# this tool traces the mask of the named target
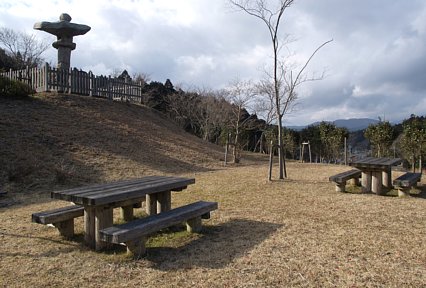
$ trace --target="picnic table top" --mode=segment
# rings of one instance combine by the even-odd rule
[[[142,198],[148,194],[170,191],[180,191],[184,189],[189,185],[195,183],[195,178],[189,178],[165,176],[149,176],[142,178],[115,182],[104,184],[99,184],[87,186],[64,190],[51,192],[51,198],[74,202],[75,204],[89,206],[100,206],[112,204],[118,202]]]
[[[374,157],[367,157],[362,159],[354,161],[355,162],[350,163],[350,166],[353,166],[360,169],[386,169],[392,166],[402,163],[402,159],[400,158],[392,158],[382,157],[378,158]]]

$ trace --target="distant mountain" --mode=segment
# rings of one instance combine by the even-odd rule
[[[348,129],[351,132],[365,129],[366,128],[370,125],[372,124],[376,124],[380,121],[374,119],[364,118],[354,118],[352,119],[340,119],[333,121],[327,121],[325,122],[330,122],[334,124],[338,127],[344,127]],[[299,131],[307,127],[308,126],[315,126],[320,124],[320,122],[314,122],[314,123],[304,126],[287,126],[289,127],[286,127],[294,130]]]

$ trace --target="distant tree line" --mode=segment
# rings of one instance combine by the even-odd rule
[[[269,154],[270,144],[277,145],[278,126],[258,118],[256,113],[250,114],[243,104],[247,101],[241,97],[236,101],[233,89],[226,89],[217,91],[202,89],[186,92],[180,88],[176,89],[168,78],[165,83],[152,82],[144,86],[143,103],[148,106],[164,113],[187,131],[205,140],[223,146],[227,140],[236,145],[235,159],[237,163],[241,155],[240,151],[244,150]],[[344,160],[344,143],[346,137],[350,154],[357,154],[361,149],[365,156],[386,157],[402,157],[419,166],[421,161],[426,156],[426,121],[425,116],[410,115],[411,117],[400,124],[393,126],[387,121],[381,121],[375,125],[371,125],[365,130],[350,132],[345,128],[337,127],[331,122],[322,122],[318,125],[309,126],[299,131],[283,128],[283,140],[286,159],[301,159],[301,146],[303,142],[309,142],[311,150],[311,155],[314,162],[336,163]]]
[[[305,156],[300,154],[302,143],[309,143],[312,160],[316,162],[342,162],[345,137],[351,152],[356,154],[359,150],[370,151],[366,155],[381,157],[402,157],[410,161],[412,167],[421,166],[426,153],[426,117],[413,115],[400,124],[393,126],[388,121],[382,121],[362,131],[350,132],[344,128],[340,128],[329,122],[322,122],[318,125],[307,127],[299,132],[275,125],[277,121],[276,108],[273,103],[276,99],[270,96],[274,86],[270,82],[261,81],[257,84],[246,81],[234,80],[223,90],[196,89],[185,91],[175,87],[169,79],[164,82],[150,81],[147,74],[140,73],[133,76],[134,80],[143,84],[143,104],[162,112],[185,130],[209,142],[224,145],[227,141],[232,144],[235,163],[240,160],[242,150],[264,153],[269,153],[271,147],[281,147],[275,152],[284,154],[284,158],[300,159]],[[32,35],[0,27],[0,71],[40,66],[44,61],[41,55],[50,46]],[[0,88],[2,96],[11,97],[28,93],[28,87],[22,87],[5,79],[1,79]],[[120,74],[116,72],[115,78],[132,78],[126,70]],[[262,120],[255,113],[249,113],[248,107],[255,107],[257,111],[262,113]],[[287,98],[286,106],[292,104],[294,100]],[[295,93],[288,94],[295,97]]]

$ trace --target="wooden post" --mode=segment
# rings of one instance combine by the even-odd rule
[[[186,222],[187,231],[191,233],[198,232],[200,232],[202,227],[202,225],[201,216],[190,219]]]
[[[271,181],[272,179],[272,170],[273,154],[273,142],[271,139],[270,148],[269,167],[269,173],[268,180]]]
[[[336,186],[336,192],[345,192],[346,182],[346,181],[341,182],[343,183],[337,183]]]
[[[363,193],[367,193],[371,192],[371,185],[372,177],[371,172],[367,171],[363,171],[362,174],[362,191]]]
[[[43,82],[44,86],[44,91],[42,92],[48,92],[49,90],[48,80],[49,80],[48,74],[49,72],[49,66],[47,62],[46,62],[43,69],[44,75],[43,79],[44,83]]]
[[[127,247],[127,254],[131,256],[133,256],[133,258],[138,259],[146,254],[146,245],[145,247],[146,241],[146,237],[141,237],[140,239],[132,240],[130,240],[125,243]]]
[[[96,207],[95,210],[95,240],[96,244],[95,246],[95,250],[101,250],[105,248],[107,248],[111,246],[109,243],[102,241],[98,232],[103,229],[106,228],[113,226],[113,209],[109,207]]]
[[[166,192],[158,193],[157,194],[157,213],[168,211],[171,209],[171,191],[164,191]]]
[[[389,189],[393,188],[392,187],[391,171],[391,167],[388,168],[388,169],[382,172],[382,176],[383,186]]]
[[[374,193],[378,195],[382,195],[382,172],[378,171],[374,171],[373,173],[372,171],[371,191]]]
[[[120,210],[121,218],[125,221],[127,222],[133,220],[133,204],[131,205],[129,205],[121,207]]]
[[[66,238],[70,238],[70,237],[74,236],[74,219],[69,219],[69,220],[56,223],[53,223],[53,224],[59,231],[60,235]]]
[[[146,212],[148,215],[152,215],[157,214],[157,194],[153,193],[155,194],[147,194],[146,197]]]
[[[95,208],[86,206],[84,210],[84,218],[85,234],[84,236],[85,242],[91,249],[95,248]]]
[[[309,153],[310,163],[312,163],[312,159],[311,148],[310,143],[308,140],[308,145]]]

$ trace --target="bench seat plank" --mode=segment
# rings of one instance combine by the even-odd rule
[[[345,182],[350,179],[355,178],[359,178],[361,175],[361,171],[357,169],[351,169],[353,170],[346,171],[329,177],[329,181],[338,183],[342,183]]]
[[[409,190],[413,187],[417,185],[417,182],[419,182],[421,178],[421,173],[414,173],[408,172],[393,180],[393,184],[398,191],[398,196],[401,197],[409,196]]]
[[[202,216],[218,208],[217,202],[210,202],[201,201],[190,204],[164,212],[133,221],[123,224],[107,228],[99,231],[100,233],[101,240],[104,241],[117,244],[129,242],[141,238],[165,228],[170,227],[194,218]]]
[[[346,171],[329,177],[329,181],[331,182],[335,182],[336,184],[336,191],[339,192],[345,192],[345,190],[346,182],[351,179],[354,179],[355,186],[359,184],[359,179],[361,175],[361,171],[357,169],[351,169],[353,170]]]
[[[67,237],[72,237],[74,234],[74,218],[80,217],[84,215],[84,206],[73,205],[69,206],[51,210],[35,213],[32,214],[32,222],[46,225],[53,224],[59,231],[60,235]]]
[[[421,180],[421,173],[412,173],[408,172],[404,174],[397,178],[393,181],[393,185],[397,187],[405,187],[407,188],[412,186]]]
[[[35,213],[32,214],[32,222],[43,224],[50,224],[54,223],[61,222],[79,217],[84,216],[84,206],[73,205],[69,206],[51,210]]]

